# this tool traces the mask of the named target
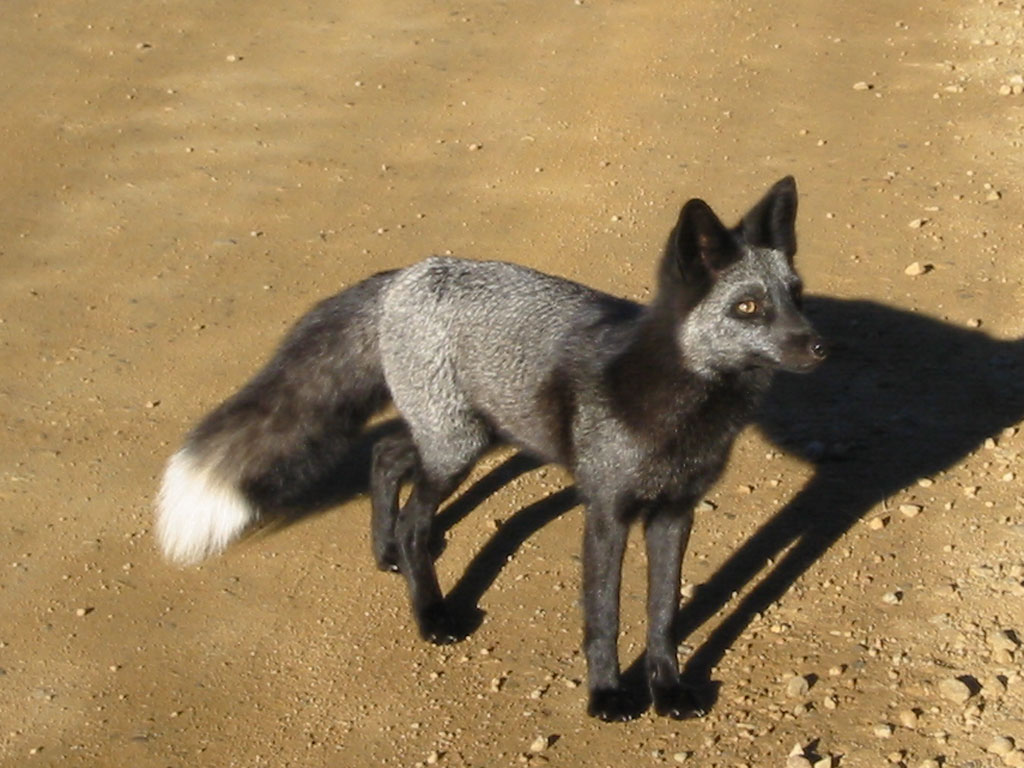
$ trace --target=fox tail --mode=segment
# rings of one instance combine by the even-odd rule
[[[265,511],[284,506],[318,483],[345,458],[369,417],[389,400],[377,344],[381,296],[395,272],[376,275],[318,304],[295,325],[266,366],[242,388],[202,419],[187,436],[182,447],[168,461],[157,500],[156,538],[167,559],[190,565],[223,550]]]

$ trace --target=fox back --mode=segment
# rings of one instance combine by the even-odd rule
[[[635,316],[641,312],[640,306],[613,298],[578,284],[512,264],[432,258],[404,270],[384,296],[379,338],[385,379],[397,407],[426,441],[426,432],[456,427],[467,420],[480,420],[481,426],[512,439],[549,460],[566,460],[559,446],[560,427],[546,404],[547,391],[557,371],[573,357],[572,350],[590,330],[601,325],[609,305]]]
[[[720,467],[728,444],[748,416],[774,368],[812,368],[821,356],[820,342],[799,310],[801,283],[791,263],[796,246],[788,224],[796,209],[785,210],[775,189],[737,227],[727,230],[701,200],[686,205],[663,253],[656,300],[643,305],[523,267],[505,263],[432,258],[401,271],[382,294],[379,330],[380,355],[387,388],[411,431],[427,470],[445,478],[470,461],[495,437],[508,439],[545,459],[567,464],[585,487],[625,471],[644,481],[643,495],[659,494],[683,466],[706,454]]]

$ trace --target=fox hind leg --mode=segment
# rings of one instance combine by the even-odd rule
[[[421,635],[427,640],[439,644],[454,642],[460,637],[447,610],[437,577],[432,551],[432,522],[438,507],[457,487],[491,439],[486,426],[464,413],[464,418],[450,420],[444,435],[436,433],[414,437],[415,459],[412,464],[412,488],[408,499],[398,512],[393,526],[399,569],[407,580],[414,617]],[[406,471],[406,459],[395,463],[394,467]],[[386,485],[387,496],[382,497],[382,501],[390,501],[392,490]],[[386,513],[382,513],[381,520],[387,520]],[[409,455],[402,450],[402,457]]]
[[[398,514],[395,527],[399,568],[407,580],[413,614],[420,633],[424,638],[436,644],[453,643],[457,638],[447,612],[430,551],[431,527],[433,517],[443,497],[441,485],[427,478],[422,471],[418,471],[409,498]]]
[[[372,549],[375,561],[380,570],[395,572],[399,570],[398,544],[395,528],[399,512],[399,496],[402,484],[410,479],[417,468],[419,461],[417,451],[408,430],[403,426],[400,432],[383,438],[374,445],[370,478],[371,505],[372,509],[371,528]]]

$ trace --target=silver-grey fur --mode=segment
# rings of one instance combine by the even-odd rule
[[[716,371],[733,369],[755,351],[775,366],[784,367],[782,338],[803,320],[794,302],[794,292],[799,296],[801,282],[793,268],[791,260],[780,250],[747,247],[748,254],[731,268],[729,279],[717,281],[705,298],[691,312],[681,326],[680,343],[694,370],[706,376],[713,376]],[[731,316],[728,311],[741,296],[757,293],[763,307],[781,312],[789,322],[774,323],[768,326],[754,326],[745,319]]]
[[[431,517],[484,449],[505,439],[544,459],[568,465],[586,502],[583,588],[590,713],[610,721],[636,716],[635,702],[621,687],[617,655],[619,575],[629,524],[640,519],[646,528],[649,568],[647,676],[656,711],[678,718],[700,708],[680,681],[671,621],[678,606],[680,570],[695,503],[721,473],[732,443],[776,369],[811,370],[824,356],[824,346],[800,311],[800,282],[794,271],[796,188],[791,177],[779,181],[734,229],[726,229],[703,200],[685,204],[661,259],[657,295],[645,306],[513,264],[432,258],[399,271],[379,274],[319,304],[297,324],[268,365],[246,386],[200,422],[168,465],[158,504],[158,533],[167,556],[190,563],[221,549],[263,510],[284,504],[335,468],[370,415],[391,398],[405,427],[377,443],[371,476],[373,550],[379,568],[400,570],[408,581],[414,616],[424,637],[443,643],[457,636],[436,577],[429,545]],[[398,506],[400,486],[412,485],[406,504]]]
[[[567,353],[575,331],[598,320],[598,293],[577,284],[508,263],[432,258],[402,271],[384,296],[380,346],[385,375],[393,400],[411,429],[425,469],[444,477],[458,472],[490,443],[493,426],[543,457],[557,459],[557,429],[538,407],[541,391],[556,362]]]

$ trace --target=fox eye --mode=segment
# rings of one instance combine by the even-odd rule
[[[736,304],[735,309],[738,314],[746,316],[753,316],[759,309],[757,302],[751,299],[747,299]]]

